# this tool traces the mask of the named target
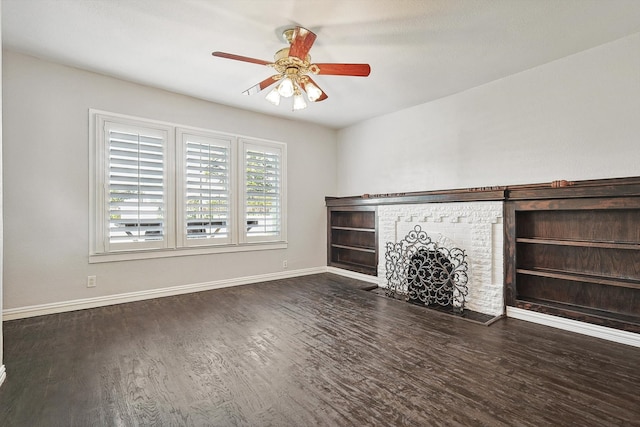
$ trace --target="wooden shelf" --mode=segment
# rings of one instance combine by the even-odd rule
[[[609,241],[598,241],[569,239],[561,239],[534,237],[518,237],[515,242],[520,243],[539,244],[548,245],[569,246],[580,247],[592,247],[612,249],[640,250],[640,243],[621,242]]]
[[[357,231],[355,232],[375,232],[375,227],[374,229],[370,228],[347,227],[342,226],[331,226],[331,229],[334,230]]]
[[[331,264],[331,266],[344,269],[374,276],[377,275],[377,267],[374,268],[370,265],[334,261]]]
[[[613,313],[607,311],[594,309],[589,307],[579,306],[531,298],[522,298],[515,301],[514,306],[520,308],[538,312],[572,319],[631,332],[640,333],[640,321],[637,317]]]
[[[371,266],[372,265],[353,262],[338,261],[334,263],[347,266],[359,267],[358,268],[370,270],[373,267]]]
[[[351,246],[335,244],[331,244],[331,247],[359,251],[371,253],[376,253],[376,248],[366,247]]]
[[[619,278],[607,276],[599,276],[588,274],[551,269],[541,268],[517,268],[516,273],[521,274],[543,277],[580,282],[597,284],[611,286],[616,286],[636,289],[640,289],[640,280],[632,279]]]

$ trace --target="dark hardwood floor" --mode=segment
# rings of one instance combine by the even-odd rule
[[[640,349],[579,335],[513,319],[503,319],[488,327],[360,290],[367,284],[329,274],[323,274],[20,320],[3,323],[7,378],[0,390],[0,426],[407,426],[605,426],[640,425]]]

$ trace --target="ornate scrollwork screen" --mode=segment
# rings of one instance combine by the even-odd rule
[[[404,295],[406,300],[410,302],[428,305],[437,305],[451,308],[456,311],[463,311],[467,294],[468,268],[465,251],[458,248],[447,248],[441,247],[429,237],[420,225],[416,225],[400,242],[387,242],[385,256],[386,264],[387,296],[394,297],[398,295]]]

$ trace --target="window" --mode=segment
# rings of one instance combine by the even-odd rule
[[[281,239],[284,210],[283,209],[283,190],[284,186],[283,171],[283,153],[280,146],[263,144],[259,145],[247,140],[241,140],[242,150],[244,179],[243,183],[244,191],[243,199],[246,228],[243,233],[245,241],[250,242]]]
[[[195,133],[178,128],[178,139],[181,143],[181,156],[179,160],[183,169],[181,174],[182,180],[182,214],[180,223],[182,228],[182,241],[184,246],[199,246],[223,243],[231,243],[233,232],[231,186],[231,147],[233,139],[229,137],[223,137],[205,133]]]
[[[189,254],[196,250],[215,252],[233,250],[253,250],[284,243],[286,238],[286,146],[281,143],[242,137],[91,110],[90,115],[93,131],[91,179],[92,183],[91,248],[92,261],[99,262],[102,255],[124,254],[125,256],[107,259],[126,259]],[[145,256],[127,255],[146,252]],[[164,255],[147,255],[160,252]]]
[[[99,253],[146,249],[163,249],[168,247],[170,243],[171,223],[167,220],[170,209],[169,200],[170,188],[167,165],[168,150],[172,141],[169,127],[127,119],[114,120],[114,117],[98,116],[95,125],[102,131],[97,133],[96,170],[96,202],[99,207],[96,211],[94,252]]]

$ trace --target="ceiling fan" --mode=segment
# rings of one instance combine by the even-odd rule
[[[304,109],[307,105],[301,92],[306,93],[308,100],[312,102],[318,102],[329,98],[309,75],[334,75],[367,77],[370,73],[370,66],[366,64],[326,63],[311,63],[309,52],[317,36],[311,31],[299,26],[283,31],[283,38],[289,42],[290,46],[279,50],[274,56],[273,62],[217,51],[213,52],[213,56],[269,66],[276,70],[277,74],[271,76],[243,92],[247,95],[255,94],[279,81],[279,83],[265,98],[275,105],[279,105],[281,97],[293,97],[293,110]]]

